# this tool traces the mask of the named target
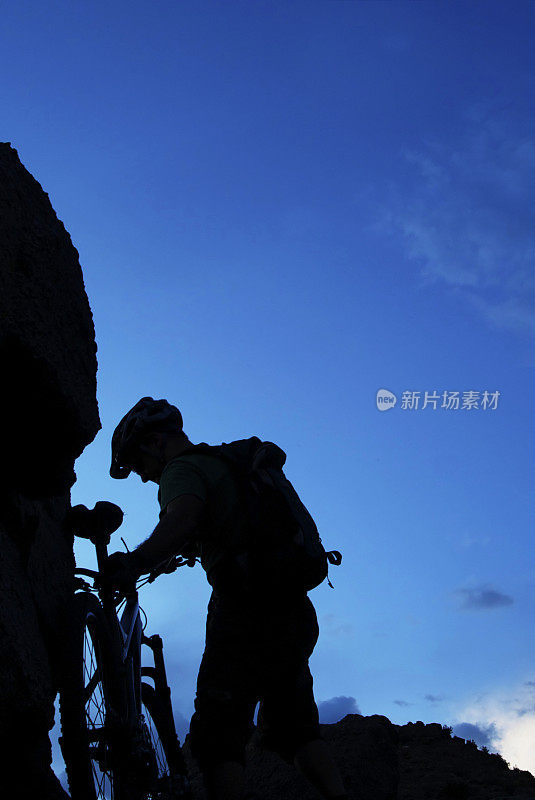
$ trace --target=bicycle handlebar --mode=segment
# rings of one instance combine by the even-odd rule
[[[120,507],[108,501],[98,501],[92,510],[81,504],[70,508],[64,519],[64,529],[75,536],[88,539],[95,545],[97,552],[97,562],[100,570],[108,557],[107,546],[110,541],[111,534],[119,528],[123,520],[123,513]],[[185,565],[193,567],[197,559],[193,557],[184,557],[177,554],[159,563],[149,574],[142,584],[154,582],[158,576],[165,573],[170,574],[180,567]],[[93,579],[93,589],[98,591],[102,590],[108,593],[113,589],[109,584],[100,581],[101,572],[97,571],[77,568],[74,572]],[[137,580],[131,587],[134,592],[137,588]]]
[[[165,573],[170,574],[180,567],[187,565],[193,567],[195,563],[195,559],[182,557],[177,555],[163,561],[153,570],[149,573],[145,582],[151,583],[155,581],[160,575]],[[92,578],[95,584],[97,582],[101,574],[99,571],[76,567],[75,574]]]
[[[173,556],[169,559],[163,562],[150,572],[147,582],[151,583],[160,575],[165,573],[170,574],[180,567],[187,565],[193,567],[196,559],[182,557],[177,555],[178,556]]]

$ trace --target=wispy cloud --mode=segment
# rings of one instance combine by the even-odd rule
[[[454,292],[492,326],[535,335],[535,216],[533,202],[533,188],[535,184],[535,144],[523,125],[516,121],[510,108],[482,104],[469,112],[465,132],[453,142],[427,142],[418,150],[406,151],[403,156],[412,169],[412,176],[402,190],[394,190],[389,209],[382,214],[381,230],[401,234],[409,257],[419,265],[421,284],[438,283]]]
[[[354,631],[354,626],[350,623],[340,621],[338,617],[331,613],[322,616],[322,623],[324,626],[327,633],[331,636],[351,636]]]
[[[460,595],[463,599],[461,610],[469,610],[474,609],[479,610],[484,609],[492,609],[511,605],[515,602],[513,598],[493,588],[489,585],[473,588],[463,588],[456,590],[455,594]]]
[[[426,694],[428,695],[425,695],[425,700],[426,700],[433,703],[443,702],[443,697],[430,694]]]
[[[465,292],[465,298],[487,321],[497,328],[513,330],[521,333],[526,332],[535,336],[535,310],[530,306],[526,306],[527,292],[523,302],[519,302],[518,297],[509,297],[501,301],[493,301],[472,292]]]
[[[410,38],[403,33],[396,31],[392,31],[382,36],[381,43],[385,50],[395,54],[401,54],[410,49],[412,43]]]
[[[407,707],[415,704],[402,700],[394,700],[393,703],[401,707]]]
[[[466,534],[459,544],[463,548],[468,548],[474,546],[486,546],[491,542],[491,538],[487,535],[480,535]]]
[[[449,723],[455,731],[459,729],[464,731],[473,730],[466,727],[468,724],[484,738],[488,739],[488,743],[479,740],[473,735],[468,736],[481,745],[486,744],[490,749],[497,750],[509,762],[510,766],[529,771],[535,775],[535,752],[533,745],[535,738],[535,681],[530,680],[520,685],[497,689],[493,692],[488,692],[475,698],[459,708],[456,714],[457,723]],[[464,737],[464,733],[457,733]]]
[[[331,724],[337,722],[348,714],[359,714],[361,713],[354,697],[350,696],[337,696],[327,700],[318,702],[318,710],[321,724]]]

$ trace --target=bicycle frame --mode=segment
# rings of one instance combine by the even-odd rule
[[[149,637],[144,635],[141,620],[138,593],[135,588],[125,596],[126,604],[119,620],[113,591],[101,586],[97,591],[112,635],[116,635],[120,644],[120,662],[124,671],[123,677],[127,688],[127,718],[123,721],[133,728],[137,725],[141,711],[141,678],[145,676],[151,678],[158,693],[170,700],[171,691],[168,685],[163,655],[163,645],[161,637],[156,634]],[[96,580],[108,557],[107,541],[92,541],[96,548],[98,571],[76,568],[75,575],[91,577]],[[143,643],[151,649],[155,665],[143,667],[141,663],[141,647]],[[187,562],[180,558],[175,563],[171,571]]]
[[[145,636],[146,617],[139,604],[137,580],[119,594],[106,577],[106,566],[111,535],[121,525],[123,513],[119,506],[100,500],[91,511],[81,504],[70,509],[64,521],[65,532],[91,541],[96,550],[97,569],[90,570],[75,566],[75,588],[77,599],[73,606],[73,648],[67,648],[64,681],[60,689],[60,703],[67,739],[61,744],[68,759],[67,765],[77,798],[101,797],[109,783],[117,800],[135,800],[160,797],[190,797],[187,769],[176,732],[171,699],[164,663],[162,638],[157,635]],[[173,572],[181,565],[193,566],[197,559],[176,554],[158,564],[138,585],[154,581],[160,574]],[[152,654],[150,665],[141,666],[142,644],[150,647]]]
[[[122,640],[121,662],[126,671],[126,681],[128,696],[128,718],[134,725],[141,711],[141,647],[143,634],[139,608],[138,596],[137,591],[127,597],[127,601],[119,622],[119,630]]]
[[[127,718],[122,721],[133,727],[137,725],[141,711],[141,646],[147,638],[143,634],[138,597],[138,593],[136,589],[126,595],[126,605],[119,620],[113,592],[109,589],[101,587],[97,591],[100,600],[112,635],[117,636],[120,647],[120,659],[127,690]],[[96,579],[108,557],[107,544],[103,542],[94,543],[96,548],[97,556],[98,572],[81,568],[75,568],[75,575],[86,576]]]

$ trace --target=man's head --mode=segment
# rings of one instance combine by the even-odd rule
[[[178,408],[169,404],[166,400],[155,400],[149,396],[140,400],[123,418],[115,429],[112,439],[112,461],[109,474],[115,478],[125,478],[133,471],[140,475],[144,483],[149,480],[159,483],[162,471],[169,460],[179,454],[190,443],[182,428],[182,417]]]
[[[178,433],[160,432],[155,431],[144,438],[137,448],[132,454],[129,465],[133,471],[140,476],[143,482],[152,481],[159,484],[162,472],[167,462],[180,453],[190,443],[188,437],[182,432]]]

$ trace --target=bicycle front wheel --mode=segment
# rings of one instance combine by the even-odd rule
[[[72,626],[66,646],[64,679],[60,690],[61,744],[72,800],[122,800],[120,768],[117,761],[118,723],[122,716],[124,700],[121,688],[117,657],[101,604],[95,596],[85,591],[76,595],[73,600]]]
[[[167,800],[173,798],[190,798],[190,789],[184,760],[176,734],[170,704],[169,708],[152,686],[142,682],[141,691],[142,702],[141,709],[146,729],[157,764],[157,778],[151,791],[146,794],[146,800]]]

